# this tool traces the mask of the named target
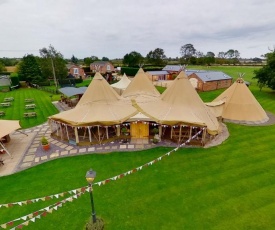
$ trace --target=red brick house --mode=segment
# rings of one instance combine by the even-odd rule
[[[80,76],[83,80],[86,76],[86,75],[83,68],[81,66],[75,65],[69,65],[68,67],[69,71],[69,75],[70,74],[76,78],[80,78]]]
[[[228,88],[233,82],[233,78],[219,71],[211,71],[197,70],[199,71],[193,70],[187,70],[186,73],[190,81],[197,91],[208,91],[215,90],[223,88]]]
[[[98,72],[102,74],[113,72],[115,71],[115,69],[111,62],[105,61],[96,61],[90,64],[90,68],[91,72]]]

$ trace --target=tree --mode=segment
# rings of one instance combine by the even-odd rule
[[[91,63],[95,61],[98,61],[100,59],[96,56],[90,56],[92,57],[88,57],[84,58],[84,63],[86,66],[90,66]]]
[[[21,61],[18,65],[18,73],[21,77],[23,79],[27,81],[35,84],[41,81],[42,79],[42,74],[41,69],[39,65],[38,57],[36,57],[32,55],[25,55]]]
[[[156,65],[164,65],[165,63],[166,55],[165,57],[164,50],[160,48],[156,48],[154,51],[150,51],[147,55],[146,57],[149,63]]]
[[[180,53],[183,59],[184,58],[187,62],[188,64],[189,62],[191,57],[194,57],[196,54],[196,50],[192,44],[188,44],[181,46],[180,51]]]
[[[105,57],[102,57],[102,61],[109,61],[109,58]]]
[[[73,55],[71,59],[71,62],[74,64],[78,64],[78,59]]]
[[[144,57],[139,53],[135,51],[133,51],[130,53],[125,55],[123,59],[123,64],[126,65],[131,66],[135,66],[139,65],[144,61]]]
[[[258,86],[259,86],[261,90],[263,86],[266,86],[272,89],[273,90],[275,90],[275,51],[272,52],[267,54],[267,64],[260,69],[254,71],[255,75],[255,76],[252,78],[257,79]]]
[[[0,60],[0,72],[6,71],[5,70],[5,66]]]
[[[63,56],[60,52],[56,51],[54,47],[50,44],[49,48],[43,48],[39,50],[41,57],[42,57],[40,63],[41,68],[42,72],[42,76],[46,79],[50,77],[53,77],[55,82],[56,88],[57,86],[57,80],[60,80],[66,78],[68,73],[66,66],[66,62],[63,57]]]

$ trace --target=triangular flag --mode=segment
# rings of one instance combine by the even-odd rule
[[[18,202],[17,204],[21,206],[22,206],[22,202]]]
[[[29,219],[33,218],[33,214],[29,214],[28,217]]]
[[[23,216],[22,218],[21,216],[21,219],[26,221],[27,220],[27,216]]]
[[[45,201],[47,199],[44,197],[40,199],[43,201]]]
[[[6,229],[7,225],[6,224],[2,224],[1,226],[0,224],[1,228],[2,228]]]
[[[7,209],[9,207],[8,204],[3,204],[3,207],[4,205]]]
[[[13,221],[11,221],[7,223],[8,226],[12,226],[13,225]]]
[[[35,218],[31,218],[30,221],[35,222]]]
[[[76,190],[72,190],[73,193],[76,194]]]
[[[101,186],[101,183],[103,182],[101,182],[96,183],[100,186]],[[86,191],[87,191],[87,190],[86,189]]]
[[[10,203],[9,202],[8,207],[12,207],[13,205],[14,204]]]
[[[53,195],[57,198],[59,198],[59,194],[57,194]]]
[[[23,225],[28,226],[29,225],[29,221],[25,221],[27,222],[22,223]]]
[[[52,208],[48,210],[48,213],[52,213],[53,209],[52,211]]]
[[[21,224],[16,227],[18,229],[22,229],[23,227],[23,225]]]

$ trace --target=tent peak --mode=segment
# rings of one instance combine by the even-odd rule
[[[102,80],[103,78],[103,76],[98,72],[97,71],[93,79],[96,80]]]

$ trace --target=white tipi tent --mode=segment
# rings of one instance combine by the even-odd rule
[[[120,81],[117,82],[111,85],[116,92],[120,95],[121,95],[126,88],[127,88],[131,81],[126,75],[125,72],[123,76],[120,80]]]

